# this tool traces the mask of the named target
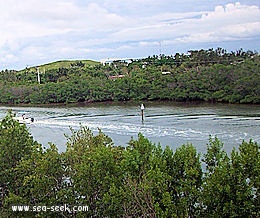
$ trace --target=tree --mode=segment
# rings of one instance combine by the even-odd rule
[[[259,145],[251,140],[249,142],[243,141],[241,145],[239,146],[240,156],[240,162],[241,168],[239,173],[242,173],[244,179],[247,183],[251,190],[251,194],[253,204],[252,213],[255,217],[259,216],[260,195],[259,191],[260,187],[260,181],[259,177],[260,173],[260,149]]]
[[[178,217],[195,217],[197,206],[199,203],[198,198],[200,193],[200,189],[202,181],[202,170],[200,162],[200,157],[193,145],[189,144],[184,145],[177,149],[173,156],[172,165],[171,163],[172,170],[171,174],[172,178],[170,183],[172,188],[171,190],[172,200],[175,203],[176,213]]]
[[[254,206],[256,197],[245,173],[242,158],[240,153],[234,150],[232,151],[230,159],[223,149],[223,145],[216,137],[215,140],[210,139],[210,142],[207,153],[204,155],[207,171],[203,180],[201,199],[201,205],[200,216],[205,217],[249,217],[256,216],[256,211]],[[254,170],[256,166],[254,162]],[[243,152],[242,156],[244,156]]]
[[[1,121],[0,126],[0,167],[1,171],[0,180],[1,188],[5,190],[5,193],[10,191],[17,192],[18,190],[14,183],[10,183],[10,181],[16,181],[14,169],[17,165],[22,159],[27,159],[31,156],[32,148],[36,143],[30,135],[25,125],[21,125],[13,119],[13,115],[10,111],[7,116]]]
[[[29,160],[33,152],[37,149],[39,144],[34,141],[27,128],[24,124],[19,124],[18,121],[14,120],[12,112],[8,112],[7,116],[0,122],[0,185],[1,191],[0,195],[1,197],[0,202],[0,206],[6,208],[10,210],[10,204],[18,201],[16,200],[21,198],[23,191],[22,185],[23,177],[23,172],[18,170],[20,162],[23,161]],[[19,201],[22,203],[25,201]]]
[[[105,201],[103,200],[104,196],[110,189],[112,185],[118,186],[121,177],[121,173],[118,162],[120,159],[120,150],[113,147],[112,140],[100,131],[98,135],[94,136],[92,132],[88,128],[82,127],[80,130],[72,132],[72,136],[68,140],[68,148],[65,155],[66,159],[67,177],[72,185],[75,200],[74,204],[85,205],[89,206],[88,216],[104,217],[112,213]]]

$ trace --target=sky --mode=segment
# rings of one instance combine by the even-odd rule
[[[187,51],[221,47],[230,51],[235,51],[241,49],[260,52],[260,0],[242,0],[238,1],[226,0],[135,0],[128,1],[124,0],[16,0],[0,0],[0,70],[13,69],[17,70],[60,60],[76,60],[88,59],[98,61],[125,58],[141,58],[159,54],[172,55],[176,53],[187,53]]]

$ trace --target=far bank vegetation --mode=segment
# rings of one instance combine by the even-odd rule
[[[239,50],[235,52],[227,52],[225,49],[219,48],[215,50],[211,49],[207,50],[196,50],[190,51],[186,54],[180,54],[178,53],[173,56],[159,55],[136,60],[122,61],[118,60],[103,64],[91,61],[73,61],[57,62],[37,67],[28,68],[21,71],[5,70],[0,72],[0,104],[35,104],[68,103],[106,101],[152,100],[189,101],[202,101],[219,102],[242,103],[260,103],[260,55],[256,52]]]

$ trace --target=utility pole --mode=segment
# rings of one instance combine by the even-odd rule
[[[40,76],[39,67],[37,67],[37,76],[38,82],[40,85],[41,80],[40,82]]]
[[[162,50],[161,41],[159,41],[159,53],[160,57],[162,54]]]
[[[159,46],[160,46],[160,52],[159,52],[160,54],[159,53],[160,61],[162,59],[162,45],[161,45],[161,41],[159,41]],[[161,63],[161,73],[162,73],[162,63]],[[163,62],[161,61],[161,62]]]

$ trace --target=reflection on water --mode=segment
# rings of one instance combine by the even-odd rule
[[[69,126],[77,130],[81,125],[88,126],[95,134],[100,127],[103,132],[111,137],[116,145],[125,145],[132,137],[136,138],[139,131],[152,141],[156,143],[160,142],[162,146],[169,145],[174,149],[185,143],[191,143],[197,147],[198,151],[204,153],[210,135],[219,137],[224,143],[225,149],[229,152],[240,143],[251,138],[258,143],[260,142],[260,106],[256,105],[240,105],[218,104],[200,104],[176,103],[162,102],[158,103],[152,102],[145,102],[145,119],[143,124],[141,120],[140,104],[136,103],[118,103],[108,104],[102,103],[83,106],[57,107],[11,107],[15,113],[22,112],[30,113],[31,116],[35,118],[35,122],[29,125],[30,130],[35,139],[45,146],[50,142],[57,144],[60,151],[64,151],[66,142],[65,134],[70,134]],[[0,107],[0,118],[2,118],[10,107]]]

